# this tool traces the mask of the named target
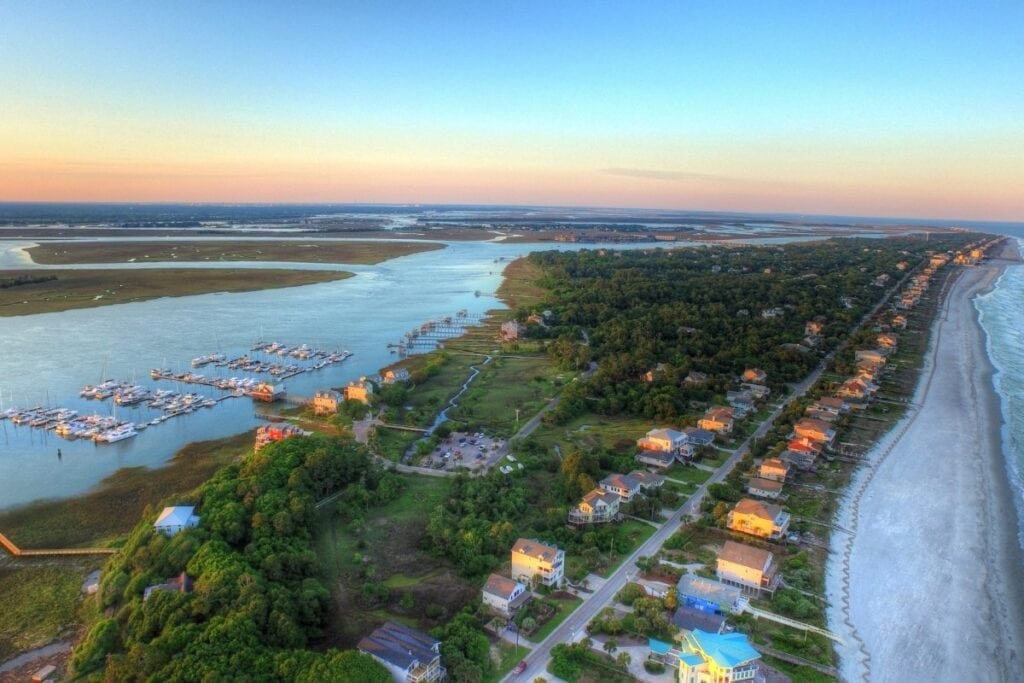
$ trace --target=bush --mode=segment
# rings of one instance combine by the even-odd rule
[[[664,664],[655,660],[647,659],[644,663],[644,668],[648,673],[655,674],[661,674],[665,672],[666,668]]]

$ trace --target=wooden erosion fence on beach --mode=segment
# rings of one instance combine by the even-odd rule
[[[117,549],[107,548],[67,548],[36,550],[25,550],[21,549],[11,541],[4,534],[0,533],[0,544],[11,556],[18,557],[41,557],[106,555],[115,553]]]

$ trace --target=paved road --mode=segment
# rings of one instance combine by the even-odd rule
[[[653,556],[676,531],[684,517],[697,513],[708,487],[712,484],[722,482],[748,452],[754,439],[765,437],[776,419],[790,403],[804,396],[817,381],[835,354],[846,347],[849,340],[845,340],[802,381],[793,387],[793,391],[758,427],[749,437],[740,444],[713,474],[647,541],[634,551],[606,581],[602,586],[584,598],[584,602],[557,628],[545,639],[539,643],[529,655],[527,669],[517,676],[509,674],[502,681],[532,681],[539,676],[549,676],[547,670],[551,649],[557,644],[571,642],[585,632],[585,625],[614,600],[615,595],[639,572],[635,561],[642,556]],[[908,277],[908,273],[853,327],[851,333],[876,314]]]

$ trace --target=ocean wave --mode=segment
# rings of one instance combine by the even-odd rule
[[[985,332],[988,355],[996,371],[993,377],[993,385],[1001,401],[1004,420],[1002,431],[1002,442],[1008,478],[1010,482],[1018,517],[1019,541],[1024,549],[1024,266],[1011,266],[1006,269],[990,292],[975,299],[981,325]],[[1024,238],[1019,241],[1024,254]]]

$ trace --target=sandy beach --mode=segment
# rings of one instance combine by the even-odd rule
[[[842,679],[849,681],[1021,681],[1024,677],[1024,576],[1016,518],[1002,453],[1000,403],[992,384],[993,371],[972,299],[992,287],[1006,263],[997,262],[963,270],[951,287],[939,316],[911,411],[868,455],[871,465],[858,471],[843,501],[836,523],[854,533],[834,532],[827,576],[830,628],[845,637],[846,645],[838,647]]]

